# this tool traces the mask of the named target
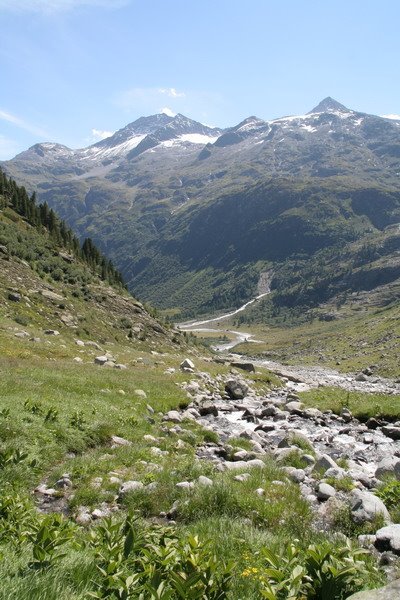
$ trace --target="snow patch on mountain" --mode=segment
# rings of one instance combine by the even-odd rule
[[[160,146],[165,147],[171,147],[178,144],[187,143],[205,145],[208,143],[214,143],[218,138],[218,136],[214,136],[212,137],[207,135],[194,133],[192,134],[184,134],[176,138],[164,141],[160,143]]]
[[[133,149],[137,147],[140,142],[147,136],[145,135],[137,135],[139,136],[134,136],[126,141],[118,145],[110,147],[100,148],[97,146],[92,146],[88,148],[81,150],[77,151],[77,155],[78,153],[82,159],[91,159],[108,158],[118,156],[123,156]]]

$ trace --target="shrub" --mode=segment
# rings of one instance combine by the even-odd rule
[[[261,597],[271,600],[292,600],[296,599],[319,600],[341,600],[356,591],[362,589],[366,582],[369,567],[371,579],[376,578],[376,570],[365,563],[369,552],[364,550],[353,548],[348,539],[346,545],[340,548],[336,548],[328,542],[316,545],[312,544],[303,550],[299,544],[289,543],[281,553],[275,553],[265,547],[260,550],[258,567],[247,567],[241,575],[246,578],[257,578],[260,583],[260,591]]]

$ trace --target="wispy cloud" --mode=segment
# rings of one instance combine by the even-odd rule
[[[394,120],[400,120],[400,115],[398,114],[388,114],[386,115],[381,115],[381,117]]]
[[[127,110],[151,106],[153,111],[155,105],[159,105],[163,98],[167,97],[176,101],[181,101],[186,98],[186,93],[182,91],[177,91],[174,87],[164,88],[150,87],[146,88],[140,87],[136,87],[124,91],[118,94],[115,98],[115,103],[121,108]]]
[[[4,111],[0,109],[0,120],[2,120],[12,124],[28,132],[41,137],[49,137],[47,133],[42,129],[26,122],[22,119],[8,112]]]
[[[0,160],[8,160],[14,157],[18,152],[20,148],[17,142],[6,137],[0,134]]]
[[[94,141],[99,141],[107,138],[113,135],[114,132],[103,130],[101,130],[94,128],[91,131],[92,135],[91,139]]]
[[[132,0],[0,0],[0,10],[5,10],[20,13],[29,12],[42,13],[46,14],[72,10],[81,7],[100,7],[112,9],[119,8],[127,4]]]
[[[160,112],[166,115],[171,117],[175,117],[176,115],[176,113],[169,108],[167,107],[163,107]]]
[[[179,92],[174,88],[159,88],[157,91],[161,94],[165,95],[171,98],[183,98],[187,95],[183,92]]]
[[[112,100],[113,104],[130,117],[135,117],[159,113],[164,113],[170,116],[174,116],[178,113],[184,114],[202,122],[214,120],[213,112],[216,110],[220,112],[224,104],[224,100],[220,93],[203,90],[181,89],[174,87],[155,86],[153,87],[133,87],[115,94]]]

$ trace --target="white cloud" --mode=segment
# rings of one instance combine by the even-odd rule
[[[19,152],[20,148],[16,141],[11,140],[0,134],[0,160],[8,160],[12,158]]]
[[[166,107],[165,107],[161,109],[160,112],[166,115],[171,117],[175,117],[177,113],[173,112],[170,108]]]
[[[48,137],[48,134],[42,129],[28,123],[27,123],[22,119],[18,117],[0,109],[0,119],[10,123],[28,132],[41,137]]]
[[[96,141],[102,140],[107,138],[113,135],[114,132],[103,130],[101,130],[93,128],[91,131],[92,133],[92,139]]]
[[[400,115],[398,114],[388,114],[386,115],[381,115],[381,117],[394,120],[400,120]]]
[[[159,88],[158,91],[161,94],[166,95],[171,98],[183,98],[187,95],[183,92],[179,92],[174,88]]]
[[[128,4],[130,0],[0,0],[0,10],[6,10],[19,13],[29,12],[44,13],[53,13],[71,10],[80,7],[89,7],[118,8]]]

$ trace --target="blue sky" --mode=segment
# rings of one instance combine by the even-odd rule
[[[39,141],[55,141],[73,147],[86,146],[141,116],[168,110],[178,112],[211,125],[230,126],[253,114],[265,119],[306,112],[329,94],[352,109],[382,115],[400,113],[400,45],[399,41],[400,3],[396,0],[338,0],[334,2],[303,0],[0,0],[0,52],[1,82],[0,105],[0,159],[6,159]]]

